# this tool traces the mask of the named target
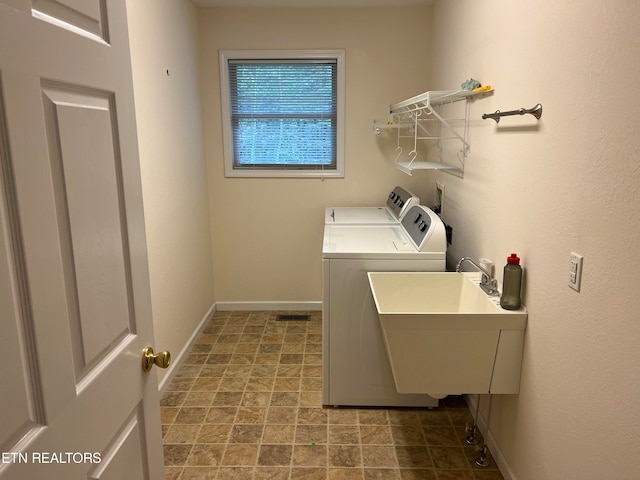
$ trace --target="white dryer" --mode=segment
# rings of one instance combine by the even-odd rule
[[[325,225],[323,244],[323,404],[338,406],[437,406],[439,401],[425,395],[399,394],[396,390],[375,306],[367,278],[367,271],[444,271],[446,260],[446,238],[444,225],[438,216],[426,207],[417,205],[410,208],[400,223],[381,225]]]
[[[419,198],[410,192],[397,185],[389,194],[386,202],[386,206],[372,207],[327,207],[325,210],[325,224],[381,224],[398,223],[412,206],[421,204]]]

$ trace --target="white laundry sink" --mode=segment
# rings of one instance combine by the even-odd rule
[[[368,275],[398,393],[425,393],[435,396],[466,393],[518,393],[519,389],[523,344],[527,313],[524,307],[519,310],[504,310],[499,305],[497,297],[489,297],[479,288],[476,274],[441,272],[370,272]]]

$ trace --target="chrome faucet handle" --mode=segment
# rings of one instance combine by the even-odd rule
[[[489,272],[488,272],[471,258],[469,257],[463,257],[458,263],[456,268],[456,272],[460,272],[461,264],[466,261],[470,263],[479,270],[481,274],[481,278],[479,286],[487,295],[493,296],[497,296],[500,294],[497,288],[497,280],[491,276]]]
[[[490,296],[498,296],[501,294],[498,290],[497,283],[497,279],[493,278],[488,281],[489,282],[483,283],[481,282],[480,286],[482,290]]]
[[[501,294],[500,293],[497,289],[497,285],[485,284],[481,283],[479,286],[487,295],[492,296],[498,296]]]

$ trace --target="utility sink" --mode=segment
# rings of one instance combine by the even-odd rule
[[[513,394],[519,391],[524,335],[527,318],[526,309],[506,310],[501,308],[497,297],[489,297],[479,286],[478,274],[444,272],[368,272],[369,281],[379,317],[386,348],[390,361],[398,393],[425,393],[436,397],[450,394],[473,393],[494,393]]]

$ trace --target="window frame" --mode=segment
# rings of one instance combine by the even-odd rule
[[[345,50],[221,50],[219,54],[220,70],[221,109],[222,119],[225,177],[264,177],[333,178],[344,178],[344,133],[345,77]],[[336,85],[337,89],[336,96],[336,164],[335,168],[301,169],[291,165],[284,165],[280,167],[260,167],[255,169],[243,168],[234,168],[233,156],[234,154],[231,118],[229,71],[229,60],[290,60],[294,61],[305,60],[313,61],[315,59],[330,59],[336,61],[337,72]]]

